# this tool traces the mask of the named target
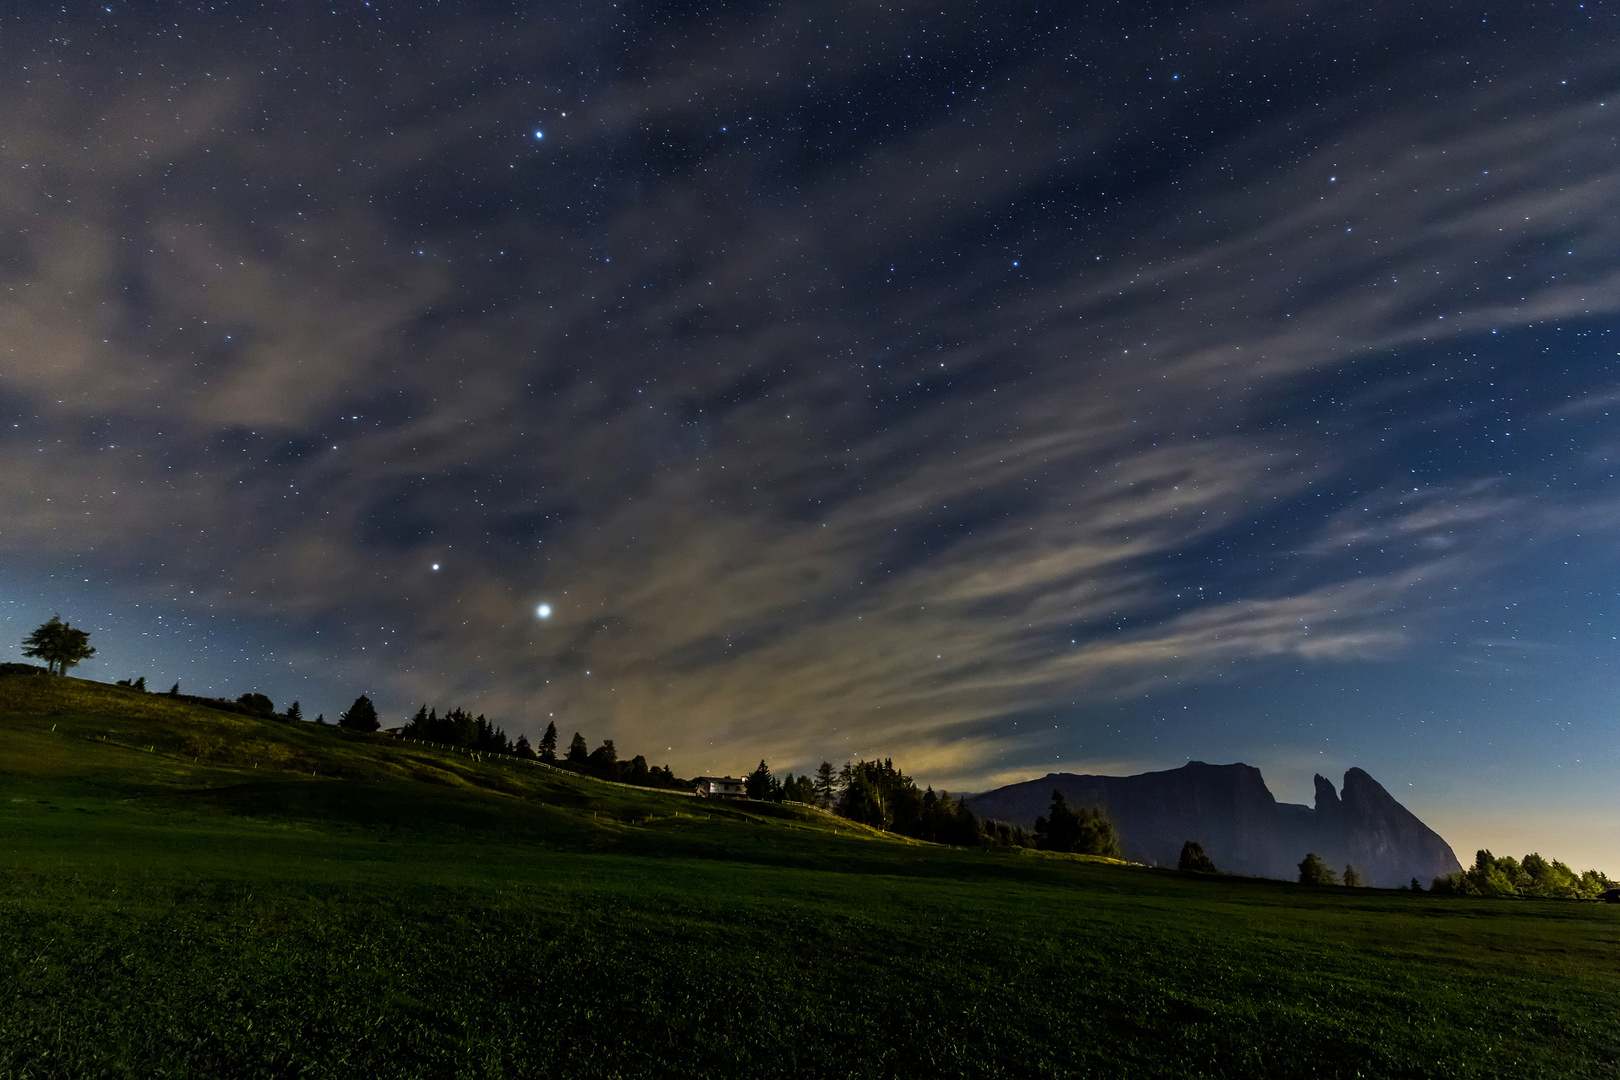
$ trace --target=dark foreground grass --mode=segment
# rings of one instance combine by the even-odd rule
[[[1139,868],[891,843],[806,812],[713,811],[694,801],[548,775],[518,779],[465,761],[414,766],[373,759],[399,750],[317,733],[305,760],[317,776],[113,746],[93,702],[13,705],[0,699],[0,1076],[781,1076],[785,1077],[990,1076],[1615,1076],[1620,1060],[1620,911],[1603,905],[1481,901],[1197,878]],[[267,726],[253,738],[304,737]]]

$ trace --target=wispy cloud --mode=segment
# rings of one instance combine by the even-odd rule
[[[767,183],[772,151],[699,130],[735,100],[772,115],[802,96],[777,73],[813,60],[820,79],[849,78],[908,26],[889,16],[865,51],[825,61],[812,32],[739,65],[703,59],[745,53],[757,23],[731,20],[566,109],[562,89],[469,88],[491,117],[470,128],[430,108],[431,79],[401,73],[387,102],[348,115],[324,101],[264,123],[275,84],[241,53],[209,66],[231,78],[128,79],[90,107],[57,89],[9,90],[0,156],[11,258],[0,303],[0,385],[20,425],[0,442],[0,511],[14,558],[94,557],[155,590],[182,581],[207,602],[346,632],[380,684],[391,707],[464,694],[520,729],[556,717],[632,748],[676,746],[678,768],[726,768],[759,756],[802,765],[836,753],[883,753],[957,783],[1009,775],[997,754],[1046,748],[984,733],[996,719],[1093,695],[1125,695],[1279,657],[1384,658],[1409,644],[1417,594],[1488,559],[1481,529],[1523,528],[1524,496],[1489,478],[1413,493],[1378,489],[1354,509],[1314,510],[1312,490],[1377,447],[1275,419],[1276,403],[1311,379],[1462,335],[1620,308],[1613,110],[1595,100],[1535,98],[1536,71],[1433,102],[1344,100],[1309,148],[1283,149],[1289,115],[1226,143],[1117,211],[1122,223],[1052,241],[1013,224],[1017,204],[1099,182],[1089,161],[1137,115],[1091,102],[1032,111],[1025,82],[1059,77],[1057,60],[1035,60],[912,128],[851,139],[842,154]],[[1172,582],[1164,563],[1201,545],[1230,546],[1283,507],[1315,515],[1282,575]],[[652,132],[671,147],[668,169],[612,169],[625,140]],[[1367,569],[1340,556],[1385,540],[1412,545],[1412,561]],[[542,152],[512,134],[524,108],[556,112]],[[456,69],[476,61],[440,43],[415,55]]]

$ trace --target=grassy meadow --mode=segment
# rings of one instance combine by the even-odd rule
[[[1570,902],[1479,900],[1193,876],[1070,856],[950,849],[887,837],[803,807],[713,802],[607,784],[525,763],[255,718],[83,680],[0,675],[0,1077],[660,1077],[681,1074],[775,1077],[1375,1077],[1611,1077],[1620,1072],[1620,907]]]

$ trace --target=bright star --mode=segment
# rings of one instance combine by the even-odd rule
[[[440,568],[440,563],[433,563],[430,568],[434,571],[438,571]]]
[[[536,615],[542,619],[549,619],[552,613],[550,604],[542,603],[536,608]]]
[[[533,136],[537,139],[543,139],[543,132],[540,130],[536,130]]]

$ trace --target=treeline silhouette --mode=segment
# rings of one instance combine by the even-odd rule
[[[674,789],[688,787],[690,783],[677,777],[668,766],[652,766],[642,754],[621,762],[613,740],[608,739],[592,751],[581,733],[575,733],[566,752],[560,757],[557,752],[558,731],[554,722],[549,723],[536,748],[521,734],[514,743],[499,725],[459,707],[452,708],[442,715],[424,704],[397,733],[398,737],[464,748],[483,753],[506,754],[555,766],[601,779],[649,787]]]
[[[1529,853],[1520,861],[1509,856],[1495,857],[1488,849],[1477,851],[1474,865],[1463,871],[1434,879],[1430,891],[1435,894],[1467,896],[1495,896],[1570,899],[1599,899],[1616,888],[1616,883],[1597,870],[1588,870],[1579,874],[1558,860],[1547,860],[1537,853]]]
[[[181,693],[178,680],[162,696],[222,711],[268,719],[300,721],[304,718],[299,701],[292,702],[285,713],[278,713],[271,699],[262,693],[254,692],[245,693],[234,699],[209,697]],[[122,679],[115,681],[114,686],[150,694],[146,684],[145,676],[132,679]],[[317,721],[324,724],[324,716]]]
[[[963,798],[921,787],[889,759],[847,762],[838,770],[824,760],[814,776],[773,776],[764,760],[744,779],[745,793],[751,798],[778,802],[793,801],[821,807],[847,819],[879,829],[922,840],[958,846],[1026,847],[1057,851],[1119,857],[1120,850],[1114,825],[1098,807],[1076,809],[1069,808],[1060,792],[1054,791],[1049,815],[1037,819],[1033,834],[1019,825],[978,818]]]

